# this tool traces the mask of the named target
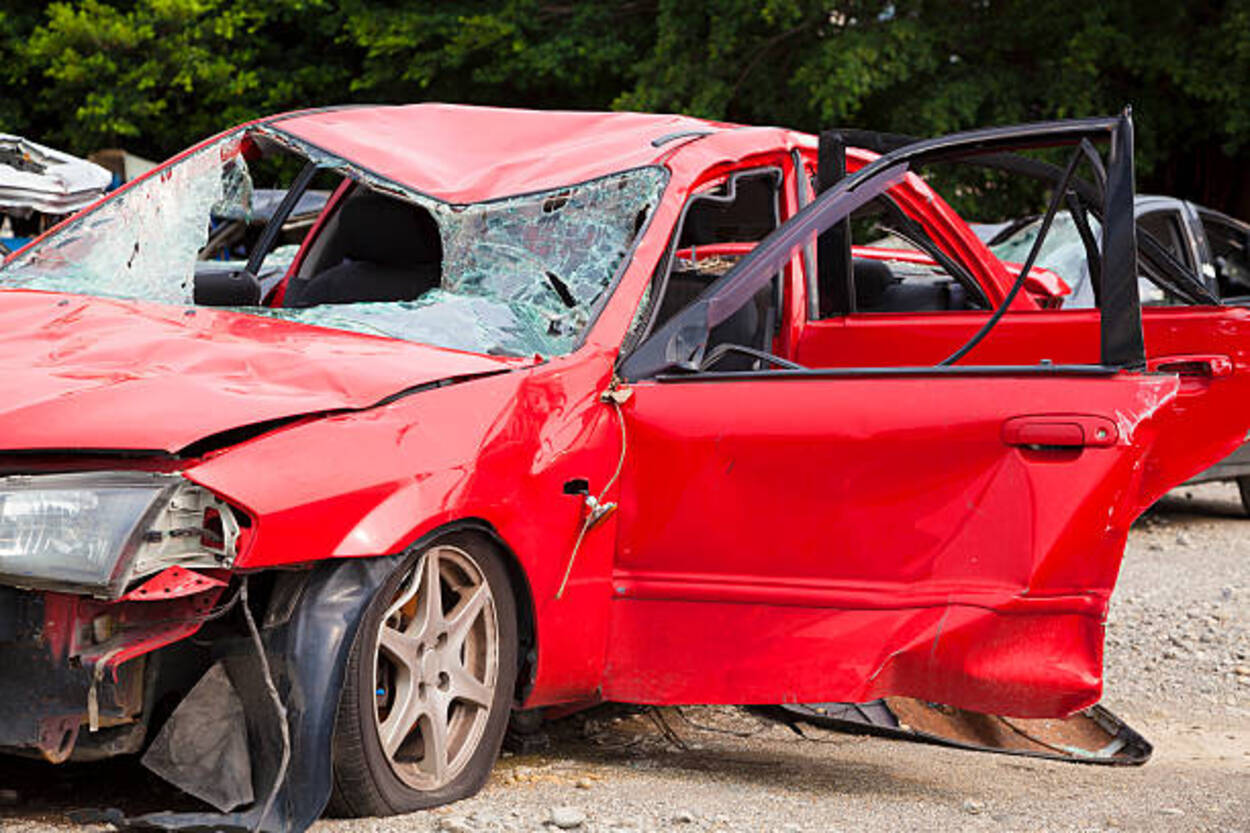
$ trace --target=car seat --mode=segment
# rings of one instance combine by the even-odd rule
[[[365,189],[359,189],[340,206],[335,239],[332,244],[339,255],[335,264],[307,278],[292,277],[283,302],[286,307],[306,307],[321,304],[412,300],[440,283],[442,249],[437,224],[429,212],[418,206]]]

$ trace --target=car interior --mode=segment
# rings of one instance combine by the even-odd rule
[[[781,170],[770,168],[738,173],[716,187],[692,197],[686,207],[677,238],[675,255],[663,265],[654,283],[663,292],[652,327],[658,327],[697,298],[712,282],[729,271],[741,255],[718,252],[718,246],[759,242],[778,226]],[[711,330],[707,354],[711,355],[719,346],[734,345],[768,353],[779,322],[781,282],[775,277],[771,284],[756,294],[752,300]],[[707,369],[724,371],[754,369],[762,360],[746,354],[727,353]],[[700,248],[708,249],[708,254],[700,255]]]
[[[1250,232],[1243,226],[1213,212],[1200,211],[1199,216],[1211,250],[1211,256],[1215,265],[1220,298],[1234,298],[1240,301],[1250,296]]]
[[[428,290],[439,286],[441,277],[442,246],[437,223],[425,208],[355,185],[328,220],[289,282],[283,301],[285,307],[305,307],[324,304],[413,300]]]
[[[873,256],[854,255],[851,262],[854,304],[854,313],[892,313],[983,310],[989,307],[971,277],[961,273],[962,268],[939,250],[916,222],[907,217],[895,203],[878,197],[853,213],[850,221],[852,246],[874,248]],[[825,303],[821,317],[829,317],[835,314]],[[891,252],[907,253],[891,258]],[[833,293],[819,293],[827,299]]]
[[[939,272],[936,268],[885,259],[853,257],[852,264],[856,312],[867,313],[935,311],[954,311],[984,308],[969,303],[967,289],[957,281]]]

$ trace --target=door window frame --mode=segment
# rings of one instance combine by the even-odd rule
[[[907,145],[886,153],[825,191],[766,238],[728,272],[656,330],[651,331],[617,365],[617,374],[625,380],[676,379],[786,378],[835,375],[898,375],[967,373],[1106,374],[1145,368],[1145,350],[1136,280],[1137,243],[1133,183],[1133,125],[1128,112],[1119,116],[1072,120],[969,131]],[[1092,365],[1064,365],[1044,364],[1015,367],[953,365],[919,368],[772,369],[708,374],[701,371],[710,329],[726,319],[819,235],[863,205],[902,182],[913,162],[1055,145],[1086,147],[1090,141],[1108,141],[1106,186],[1103,190],[1101,267],[1105,298],[1100,311],[1101,335],[1100,363]]]
[[[687,198],[675,223],[668,242],[651,278],[643,303],[646,308],[638,313],[645,315],[645,324],[627,336],[627,344],[641,345],[653,334],[670,280],[689,212],[698,200],[710,199],[731,204],[736,197],[737,180],[767,174],[774,178],[773,210],[773,230],[763,239],[768,239],[787,219],[783,211],[786,182],[785,171],[779,159],[772,163],[753,161],[726,171],[721,171],[697,184]],[[728,186],[728,193],[721,197],[698,191],[709,186],[718,187],[723,184]],[[778,301],[777,313],[780,320],[784,312],[784,291]],[[782,326],[779,319],[777,327]]]

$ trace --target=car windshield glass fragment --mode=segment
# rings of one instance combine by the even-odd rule
[[[382,201],[384,216],[407,213],[435,235],[433,262],[417,264],[403,262],[410,243],[370,225],[355,241],[345,241],[352,224],[326,219],[323,241],[308,242],[309,255],[288,282],[315,291],[303,293],[303,302],[278,305],[230,307],[237,311],[474,352],[502,355],[562,354],[571,351],[603,302],[665,187],[668,172],[658,167],[638,168],[545,192],[469,204],[449,204],[376,177],[339,158],[278,141],[272,133],[234,131],[131,186],[47,237],[0,268],[0,287],[46,290],[192,306],[197,274],[223,265],[204,258],[210,238],[222,218],[258,218],[251,173],[256,147],[309,156],[317,165],[355,179],[341,206]],[[264,261],[268,273],[279,259],[277,250]],[[392,291],[409,274],[421,276]],[[317,271],[303,274],[310,263]]]

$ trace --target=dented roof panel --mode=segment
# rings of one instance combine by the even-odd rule
[[[273,127],[358,164],[383,177],[443,201],[454,203],[475,202],[551,189],[654,163],[679,145],[679,140],[652,144],[678,133],[694,132],[681,138],[688,142],[704,132],[720,130],[724,125],[685,116],[644,114],[519,110],[437,104],[333,109],[280,117],[268,123]]]

